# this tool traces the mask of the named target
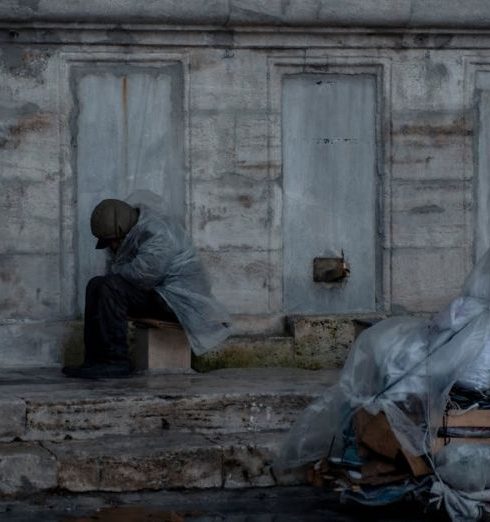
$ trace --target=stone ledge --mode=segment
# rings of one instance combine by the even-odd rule
[[[58,465],[58,487],[71,492],[106,491],[120,492],[129,491],[172,489],[243,488],[258,486],[291,485],[305,483],[306,477],[303,471],[274,473],[271,468],[285,433],[273,432],[256,434],[241,433],[215,437],[186,433],[170,433],[157,437],[107,437],[98,439],[97,443],[76,441],[59,443],[44,443],[50,452],[55,455]]]
[[[246,368],[218,370],[204,374],[175,375],[162,372],[138,375],[127,379],[88,381],[65,378],[58,369],[0,370],[0,414],[2,401],[5,405],[4,415],[13,406],[19,424],[5,427],[6,440],[12,440],[13,435],[27,441],[61,441],[65,439],[84,440],[111,435],[164,434],[177,431],[206,433],[254,432],[287,429],[302,409],[338,380],[338,370],[311,371],[292,368]]]
[[[395,3],[391,0],[309,0],[292,0],[286,3],[276,0],[172,0],[145,5],[127,0],[88,0],[84,1],[46,0],[11,0],[0,4],[0,19],[5,22],[40,23],[75,23],[140,24],[212,26],[230,28],[244,26],[338,27],[389,28],[442,28],[465,29],[487,29],[490,24],[490,14],[487,0],[403,0]]]
[[[0,441],[10,441],[16,438],[21,438],[24,436],[26,428],[26,404],[24,400],[15,398],[9,399],[0,398],[0,418],[4,421],[0,425]]]
[[[26,440],[59,441],[66,439],[81,440],[94,439],[101,436],[116,435],[149,434],[166,436],[170,432],[218,433],[222,434],[240,431],[256,432],[274,429],[288,429],[297,417],[318,395],[313,392],[307,393],[257,393],[252,390],[248,393],[234,393],[230,391],[219,395],[205,394],[187,397],[140,397],[128,394],[123,398],[107,396],[103,399],[94,399],[66,400],[53,398],[42,402],[29,402],[26,431],[22,438]]]
[[[287,328],[291,336],[238,336],[229,338],[218,350],[197,357],[193,355],[192,368],[204,372],[224,368],[280,367],[301,368],[313,370],[324,368],[341,368],[344,364],[354,340],[363,330],[385,317],[380,314],[359,314],[342,315],[314,315],[290,316],[286,318]]]
[[[305,470],[285,471],[272,470],[272,466],[286,432],[241,433],[202,436],[198,434],[174,432],[159,436],[100,437],[97,441],[83,441],[45,442],[42,447],[36,443],[20,443],[0,444],[0,497],[22,497],[49,490],[60,490],[79,493],[94,491],[101,492],[124,492],[150,490],[197,489],[221,488],[230,489],[305,484],[306,480]]]
[[[66,378],[57,370],[0,370],[0,400],[25,401],[27,408],[27,431],[23,436],[35,440],[26,442],[0,443],[0,496],[21,497],[38,492],[57,489],[76,492],[97,491],[115,492],[185,488],[246,488],[305,483],[303,470],[291,474],[273,471],[271,466],[290,425],[309,402],[337,380],[338,372],[326,371],[314,372],[296,369],[262,368],[263,369],[221,370],[204,375],[144,375],[126,379],[89,382]],[[149,434],[138,430],[157,430]]]
[[[35,443],[11,443],[9,444],[0,444],[0,495],[27,495],[40,491],[52,489],[57,486],[57,465],[55,457],[48,451]]]
[[[353,314],[351,315],[301,316],[292,316],[288,318],[288,327],[294,338],[294,355],[297,366],[314,368],[314,363],[319,368],[342,368],[350,351],[351,345],[360,333],[371,325],[384,317],[377,314]]]
[[[152,437],[107,437],[98,439],[97,443],[85,442],[45,443],[46,447],[55,455],[59,465],[58,484],[60,488],[74,492],[97,491],[135,491],[147,489],[156,490],[170,488],[208,488],[221,486],[221,456],[214,445],[200,435],[190,434],[172,434],[168,433],[164,436]]]

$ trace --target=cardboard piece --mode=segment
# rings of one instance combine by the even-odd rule
[[[134,319],[136,328],[135,337],[135,347],[133,355],[133,363],[136,369],[141,370],[171,370],[188,371],[191,367],[191,349],[186,335],[180,324],[176,323],[166,322],[153,319]]]
[[[490,410],[474,409],[465,413],[461,413],[461,410],[448,410],[444,416],[441,422],[442,431],[444,432],[444,428],[490,428]],[[436,453],[445,446],[452,443],[479,444],[490,444],[490,438],[474,437],[467,436],[465,437],[455,437],[439,436],[433,441],[432,448],[432,453]]]
[[[396,458],[400,450],[400,446],[398,441],[393,433],[383,412],[374,416],[361,409],[356,413],[354,422],[357,441],[376,453],[392,460]]]
[[[401,458],[407,465],[414,477],[426,475],[432,472],[422,457],[413,455],[403,448],[394,434],[385,416],[382,412],[374,416],[368,413],[364,410],[359,410],[355,416],[355,427],[357,440],[359,445],[363,445],[375,453],[393,461]],[[397,471],[400,471],[399,466],[396,466]]]
[[[471,427],[490,428],[490,410],[486,410],[474,409],[465,413],[461,413],[461,410],[448,410],[443,422],[443,425],[450,427]]]
[[[389,484],[412,478],[431,474],[432,470],[424,457],[412,455],[402,447],[391,428],[384,412],[373,416],[361,408],[354,416],[353,423],[356,439],[357,453],[363,462],[362,466],[349,469],[344,465],[322,462],[315,470],[316,475],[312,476],[318,482],[320,478],[324,485],[327,480],[334,480],[343,488],[349,488],[353,491],[366,485],[373,486]],[[433,441],[432,453],[439,451],[444,445],[453,443],[490,444],[490,437],[485,439],[485,431],[490,429],[490,410],[473,410],[463,413],[459,410],[449,410],[441,420],[439,433],[447,435],[438,437]],[[464,433],[465,436],[448,438],[445,428],[451,428],[453,434]],[[457,428],[464,429],[458,432]],[[471,429],[476,430],[472,434]]]

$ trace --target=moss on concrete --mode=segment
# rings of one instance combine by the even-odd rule
[[[307,338],[295,343],[295,358],[297,367],[308,369],[331,368],[342,368],[348,355],[350,349],[350,345],[336,345],[326,341],[322,342],[317,340],[313,341]]]
[[[281,338],[268,337],[258,338],[242,338],[237,337],[231,339],[219,350],[211,352],[202,356],[192,356],[192,365],[193,369],[202,372],[223,368],[270,367],[295,367],[294,351],[292,342],[292,338],[287,337]]]
[[[359,332],[352,317],[304,318],[296,319],[293,330],[294,336],[271,337],[265,336],[246,336],[230,338],[220,349],[201,356],[192,355],[192,368],[201,373],[223,368],[280,367],[293,367],[312,370],[343,367],[353,341]],[[73,365],[82,364],[84,356],[83,335],[83,321],[72,321],[69,327],[69,331],[63,346],[63,364]],[[131,357],[134,347],[135,327],[130,321],[128,329],[128,343]]]
[[[82,364],[84,359],[83,327],[83,321],[73,321],[68,324],[67,331],[65,339],[62,345],[62,361],[64,366],[76,366]]]

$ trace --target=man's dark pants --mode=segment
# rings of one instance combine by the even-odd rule
[[[90,280],[86,288],[85,321],[84,328],[85,362],[89,364],[100,363],[128,363],[127,327],[128,317],[143,318],[153,318],[167,321],[178,322],[176,316],[164,300],[153,290],[143,290],[130,283],[121,276],[116,274],[111,274],[104,276],[97,276]]]

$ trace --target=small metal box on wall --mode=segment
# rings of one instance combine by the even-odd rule
[[[313,259],[313,282],[334,283],[344,282],[349,275],[350,271],[344,257],[317,257]]]

